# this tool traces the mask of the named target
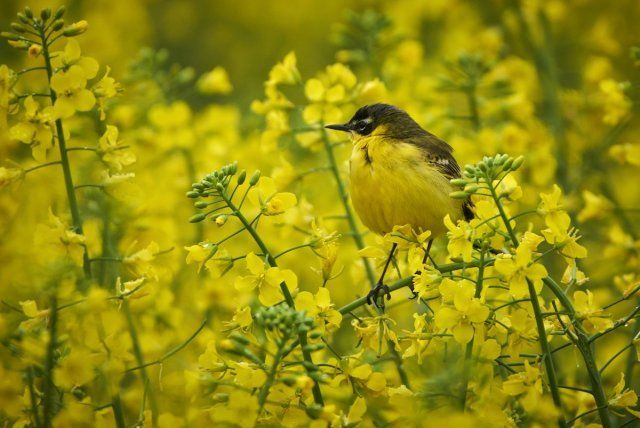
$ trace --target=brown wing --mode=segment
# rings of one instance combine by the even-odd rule
[[[461,176],[460,168],[456,160],[453,155],[453,148],[447,143],[429,132],[424,131],[424,134],[414,137],[405,140],[421,149],[425,155],[429,163],[437,169],[442,174],[450,180]],[[473,204],[470,199],[466,199],[463,204],[462,209],[465,220],[470,221],[474,216],[473,209]]]

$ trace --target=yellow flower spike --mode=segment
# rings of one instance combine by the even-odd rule
[[[85,88],[87,81],[84,70],[77,65],[73,65],[66,71],[59,72],[54,75],[51,80],[51,87],[56,93],[58,97],[54,106],[54,113],[57,118],[68,118],[74,115],[76,111],[80,111],[84,112],[92,109],[96,102],[94,94],[89,90]]]

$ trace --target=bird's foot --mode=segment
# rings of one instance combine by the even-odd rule
[[[380,291],[383,291],[382,296],[386,296],[387,300],[390,300],[391,296],[389,287],[385,284],[379,283],[368,293],[366,298],[367,304],[373,304],[380,309],[384,309],[384,297],[382,299],[380,303],[378,301],[378,295]]]

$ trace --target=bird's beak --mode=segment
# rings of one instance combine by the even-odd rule
[[[329,124],[331,125],[326,125],[325,128],[335,130],[347,132],[351,131],[351,128],[346,124]]]

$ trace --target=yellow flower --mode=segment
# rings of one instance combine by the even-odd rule
[[[19,303],[25,316],[30,317],[28,318],[45,317],[49,315],[49,309],[43,310],[38,310],[37,303],[33,300],[29,300],[25,301],[20,301]]]
[[[93,58],[81,56],[81,51],[80,46],[77,40],[72,38],[68,38],[65,48],[63,52],[57,52],[52,59],[52,65],[57,69],[67,70],[72,66],[77,65],[83,72],[86,80],[90,80],[96,76],[99,68],[98,62]]]
[[[305,311],[311,317],[318,318],[321,320],[315,324],[323,329],[325,325],[329,331],[334,331],[338,329],[342,320],[342,314],[333,308],[330,297],[330,291],[326,288],[320,287],[315,296],[307,291],[299,292],[295,299],[296,309]]]
[[[282,62],[278,63],[271,69],[267,83],[267,85],[277,85],[281,84],[290,85],[297,84],[300,80],[300,74],[297,68],[297,60],[294,52],[289,52],[285,57]]]
[[[121,90],[120,84],[113,78],[109,76],[111,69],[107,65],[105,73],[101,79],[93,86],[93,92],[97,98],[100,115],[100,120],[104,121],[106,117],[105,106],[107,100],[116,96]]]
[[[152,265],[152,263],[159,252],[159,247],[157,243],[152,241],[144,248],[134,252],[131,252],[138,242],[134,241],[125,253],[129,254],[123,258],[122,262],[125,267],[127,267],[134,276],[138,277],[147,276],[145,277],[155,278],[155,271]]]
[[[198,90],[203,93],[208,94],[227,94],[231,92],[233,88],[226,71],[223,67],[217,66],[212,71],[208,72],[201,76],[197,84]]]
[[[383,373],[374,371],[372,366],[367,363],[363,363],[360,359],[360,354],[341,359],[341,365],[342,371],[334,376],[330,384],[335,387],[339,386],[345,381],[353,385],[363,386],[375,393],[381,392],[386,386],[386,379]]]
[[[291,291],[297,290],[297,277],[293,271],[276,267],[266,267],[262,259],[261,259],[252,252],[247,254],[246,259],[247,268],[252,274],[238,277],[235,282],[235,288],[240,291],[244,292],[253,290],[257,287],[259,290],[259,299],[262,304],[266,306],[274,305],[280,302],[284,299],[280,285],[282,282],[286,282],[286,287]]]
[[[604,197],[600,195],[597,195],[585,189],[582,194],[585,204],[582,210],[578,214],[576,219],[580,222],[584,222],[588,220],[601,218],[610,211],[612,207],[610,202]]]
[[[542,278],[547,276],[546,268],[541,264],[532,262],[532,250],[525,245],[521,245],[517,248],[515,257],[511,255],[502,255],[497,258],[494,266],[495,270],[503,276],[508,283],[510,292],[513,297],[518,298],[528,297],[528,290],[527,279],[532,282],[538,294],[542,287]]]
[[[344,426],[355,426],[362,421],[366,413],[367,409],[366,400],[362,397],[357,397],[354,402],[351,406],[347,415]]]
[[[269,177],[261,177],[257,185],[250,190],[249,197],[250,200],[261,207],[263,213],[268,216],[280,215],[297,204],[297,199],[294,193],[286,192],[278,192],[275,183],[273,179]]]
[[[552,193],[547,194],[543,193],[540,194],[541,202],[539,206],[539,210],[545,217],[545,222],[548,228],[556,234],[562,234],[570,227],[570,216],[563,210],[563,206],[561,202],[562,194],[561,188],[554,183]]]
[[[47,160],[47,151],[53,147],[53,142],[52,125],[53,119],[52,110],[49,106],[41,110],[37,100],[36,102],[31,95],[24,100],[24,116],[22,121],[15,125],[10,130],[11,138],[22,142],[31,146],[33,158],[42,163]]]
[[[444,218],[445,225],[449,231],[447,233],[449,240],[447,247],[450,257],[461,257],[466,262],[471,261],[472,257],[473,245],[472,240],[474,229],[466,222],[462,220],[458,221],[457,226],[453,223],[449,215]]]
[[[640,166],[640,144],[624,143],[626,144],[621,144],[615,145],[610,148],[608,153],[610,157],[622,164],[627,163],[636,166]]]
[[[266,380],[266,375],[264,371],[253,366],[246,362],[231,362],[231,366],[235,371],[236,375],[234,380],[238,385],[249,388],[257,388],[263,385]]]
[[[83,385],[89,382],[96,376],[94,372],[94,365],[97,355],[91,354],[88,350],[73,348],[69,355],[65,356],[55,371],[55,377],[57,382],[64,388],[69,389]]]
[[[433,293],[436,288],[434,285],[440,282],[441,276],[440,272],[430,265],[426,265],[416,273],[413,278],[413,290],[418,294],[420,298],[428,298],[433,297]]]
[[[620,83],[612,79],[606,79],[601,81],[599,86],[604,112],[603,121],[605,124],[613,126],[619,123],[630,111],[632,104],[628,97],[624,94],[626,84]]]
[[[54,105],[54,112],[57,118],[67,118],[73,116],[76,111],[88,111],[92,109],[96,101],[94,94],[90,90],[86,89],[87,79],[85,72],[79,65],[73,65],[66,71],[62,71],[55,74],[51,80],[51,87],[56,93],[57,99]]]
[[[327,123],[334,123],[343,120],[343,110],[340,108],[351,101],[355,95],[357,79],[351,70],[342,64],[338,63],[329,66],[316,78],[312,78],[307,81],[305,85],[305,94],[307,98],[311,103],[303,110],[303,117],[306,123],[313,124],[322,122]]]
[[[0,167],[0,189],[5,187],[19,179],[23,173],[21,169],[16,168],[12,168]]]
[[[584,321],[584,325],[587,330],[591,332],[601,332],[613,327],[613,321],[604,313],[602,309],[596,306],[593,301],[594,295],[588,290],[586,291],[577,291],[573,294],[574,306],[578,317]]]
[[[124,166],[128,166],[136,162],[136,156],[122,144],[118,139],[119,132],[117,127],[108,124],[106,130],[98,142],[99,150],[98,152],[101,156],[103,161],[113,170],[117,171],[121,171]]]
[[[624,408],[628,412],[636,418],[640,420],[640,411],[632,409],[630,408],[637,405],[638,399],[636,392],[630,389],[625,389],[625,382],[624,373],[620,373],[620,380],[614,388],[612,397],[608,399],[608,404],[612,407]]]
[[[443,306],[435,313],[435,322],[438,328],[451,330],[456,341],[461,344],[465,344],[471,341],[473,337],[475,328],[479,328],[489,316],[489,308],[478,299],[471,296],[463,289],[459,289],[454,296],[454,307]]]
[[[525,394],[520,400],[526,410],[533,409],[536,405],[543,392],[542,385],[542,377],[539,369],[535,367],[531,367],[528,361],[525,358],[524,367],[524,371],[509,376],[507,380],[503,382],[502,386],[505,393],[512,396],[518,396]]]
[[[35,238],[36,245],[42,248],[47,247],[53,249],[54,251],[63,253],[70,257],[76,264],[80,264],[82,260],[85,246],[85,237],[75,232],[49,209],[49,220],[47,224],[40,224],[36,227]]]

